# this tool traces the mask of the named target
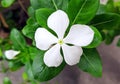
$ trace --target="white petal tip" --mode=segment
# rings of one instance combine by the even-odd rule
[[[62,64],[63,58],[60,53],[60,45],[57,44],[51,48],[45,53],[44,58],[44,63],[49,67],[56,67],[60,66],[61,62]]]
[[[4,52],[4,53],[6,57],[6,58],[11,60],[12,59],[21,52],[19,51],[12,50],[8,50]]]
[[[66,63],[70,66],[73,66],[79,63],[80,60],[73,63],[71,62]]]
[[[70,31],[65,39],[64,39],[66,43],[75,44],[73,45],[81,46],[81,47],[89,45],[93,40],[94,36],[94,32],[89,26],[85,25],[76,24],[72,26],[70,30]]]
[[[61,59],[53,61],[50,62],[49,60],[45,59],[44,60],[45,65],[47,65],[49,67],[56,67],[60,66],[61,62],[62,64],[63,59],[61,57]]]
[[[45,55],[44,60],[45,65],[47,65],[49,67],[56,67],[60,66],[61,62],[62,64],[63,58],[62,57],[58,55],[58,59],[54,59],[54,56],[51,60],[51,58],[47,58]]]
[[[81,47],[73,46],[63,45],[62,47],[65,61],[68,65],[72,66],[77,64],[77,62],[78,64],[82,55],[83,51]]]
[[[54,31],[55,31],[59,38],[63,38],[64,34],[66,30],[69,25],[69,20],[68,16],[65,12],[61,10],[58,10],[54,12],[48,17],[47,23],[48,27],[52,29]]]

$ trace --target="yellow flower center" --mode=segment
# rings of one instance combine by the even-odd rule
[[[61,40],[58,40],[58,44],[63,45],[61,44],[65,44],[64,43],[63,39],[59,39]]]

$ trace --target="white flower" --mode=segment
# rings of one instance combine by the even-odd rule
[[[100,3],[104,5],[106,5],[108,1],[109,0],[100,0]]]
[[[44,58],[44,63],[49,67],[57,67],[62,63],[63,59],[63,58],[61,54],[61,47],[62,49],[63,55],[66,63],[69,65],[73,65],[77,64],[80,60],[81,54],[82,56],[83,51],[81,47],[89,45],[92,41],[94,36],[94,32],[89,26],[85,25],[76,24],[72,26],[68,34],[64,39],[64,36],[65,32],[69,25],[69,19],[67,15],[64,11],[60,10],[57,11],[51,14],[48,18],[47,23],[48,27],[52,29],[58,36],[58,38],[54,36],[54,35],[44,28],[38,28],[35,33],[35,37],[36,47],[42,50],[49,50],[45,53]],[[66,44],[71,44],[74,46],[70,46]]]
[[[4,53],[6,57],[6,58],[11,60],[12,59],[21,52],[19,51],[12,50],[8,50],[4,52]]]

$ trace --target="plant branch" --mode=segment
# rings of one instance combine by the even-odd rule
[[[0,19],[2,23],[5,28],[9,28],[9,26],[6,22],[4,17],[3,16],[1,12],[0,14]]]
[[[25,8],[21,0],[18,0],[18,2],[20,6],[27,15],[29,16],[26,9]]]

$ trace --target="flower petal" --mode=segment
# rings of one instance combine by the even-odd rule
[[[57,44],[55,45],[46,52],[44,56],[44,60],[45,64],[49,67],[57,67],[62,63],[63,59],[60,53],[60,46],[61,45]]]
[[[61,39],[62,39],[67,28],[69,24],[69,19],[67,15],[64,11],[60,10],[59,10],[55,12],[50,15],[48,19],[47,23],[50,28],[56,32],[60,40]]]
[[[62,46],[64,57],[65,60],[68,65],[74,65],[78,63],[79,63],[81,55],[82,55],[83,51],[81,47],[75,46],[69,46],[65,44],[62,45]]]
[[[92,41],[94,37],[94,32],[90,27],[86,25],[82,25],[76,24],[77,25],[73,25],[70,30],[68,34],[64,40],[65,43],[73,44],[79,46],[85,46],[89,45]]]
[[[21,52],[20,51],[10,50],[6,50],[8,51],[4,51],[6,52],[4,53],[7,59],[12,59],[17,55]]]
[[[43,28],[38,28],[35,33],[35,37],[36,47],[42,50],[46,50],[51,47],[52,44],[57,43],[57,38],[45,29]]]

